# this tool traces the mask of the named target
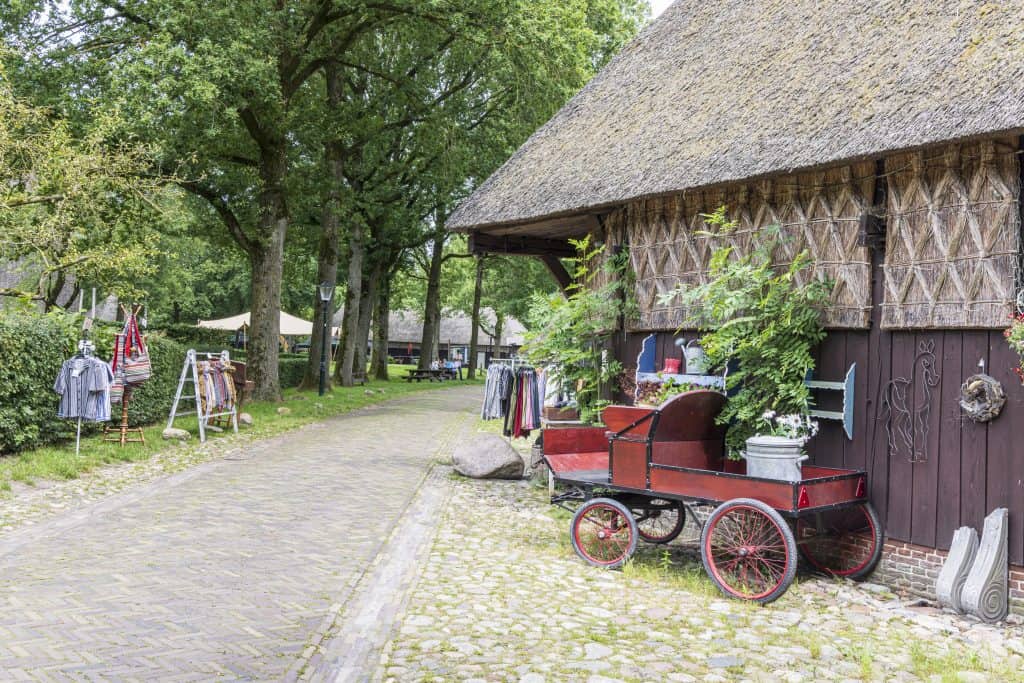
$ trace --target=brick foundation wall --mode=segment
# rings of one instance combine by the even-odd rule
[[[882,558],[876,570],[869,580],[885,585],[900,593],[935,600],[935,582],[942,565],[947,555],[946,551],[916,545],[899,541],[888,540],[884,544]],[[1024,616],[1024,567],[1011,565],[1009,575],[1009,598],[1011,614]]]

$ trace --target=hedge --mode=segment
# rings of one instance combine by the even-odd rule
[[[0,454],[13,452],[74,437],[75,421],[56,418],[59,397],[51,389],[63,362],[74,353],[80,335],[81,317],[62,314],[36,315],[0,311],[0,373]],[[169,338],[162,332],[150,332],[147,337],[154,374],[147,382],[133,392],[129,405],[129,423],[135,426],[166,420],[174,397],[188,346]],[[280,383],[283,388],[295,388],[302,382],[309,354],[281,354],[279,368]],[[114,335],[121,330],[120,325],[98,324],[92,334],[99,358],[109,359],[112,353]],[[86,432],[98,431],[101,425],[82,425]],[[114,423],[119,422],[120,405],[114,405]],[[243,359],[244,353],[232,353],[232,358]]]
[[[193,348],[199,351],[218,351],[229,348],[234,338],[235,333],[222,330],[209,329],[187,324],[168,324],[158,330],[169,338],[181,344],[186,348]]]
[[[295,388],[300,384],[304,376],[308,361],[309,354],[287,354],[281,353],[279,359],[279,380],[281,388]]]
[[[75,421],[56,418],[59,397],[52,391],[53,384],[63,362],[75,352],[80,333],[80,317],[54,314],[45,316],[0,312],[0,356],[6,360],[0,366],[0,453],[8,453],[74,437]],[[129,422],[134,425],[147,424],[166,419],[177,385],[185,355],[185,347],[158,333],[147,335],[154,375],[134,392],[129,403]],[[112,352],[114,335],[121,329],[117,326],[97,325],[92,334],[99,357],[108,359]],[[87,431],[96,431],[101,425],[83,425]],[[120,404],[113,407],[115,420],[119,416]]]
[[[44,442],[64,438],[72,433],[67,422],[56,418],[57,399],[52,387],[64,359],[74,350],[74,327],[62,316],[31,316],[19,314],[1,313],[0,318],[0,385],[0,452],[10,452],[31,447]]]

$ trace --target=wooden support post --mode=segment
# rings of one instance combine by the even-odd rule
[[[567,291],[573,281],[571,276],[565,268],[558,257],[551,255],[543,255],[538,257],[547,267],[559,285],[563,293]]]
[[[121,420],[119,425],[115,427],[105,425],[103,441],[118,442],[122,447],[129,443],[140,443],[145,444],[144,430],[140,427],[133,428],[129,427],[128,418],[128,404],[133,390],[130,386],[125,386],[121,401]],[[139,436],[135,438],[129,438],[129,434],[135,433]]]

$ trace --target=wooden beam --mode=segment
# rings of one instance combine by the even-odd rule
[[[469,235],[469,252],[475,254],[484,254],[488,253],[539,256],[549,256],[557,258],[569,258],[577,256],[576,249],[567,241],[524,236],[506,236],[500,237],[483,233],[474,232]]]
[[[558,283],[561,290],[565,293],[573,282],[572,278],[561,262],[558,257],[549,255],[541,255],[539,257],[549,270]]]
[[[563,237],[567,235],[581,237],[587,234],[601,231],[601,225],[597,216],[593,214],[584,214],[565,217],[547,219],[530,223],[526,223],[492,227],[487,229],[488,233],[497,236],[516,235],[546,237]]]

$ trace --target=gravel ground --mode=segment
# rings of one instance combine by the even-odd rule
[[[901,601],[881,586],[801,576],[784,597],[765,608],[723,598],[704,575],[694,545],[696,527],[690,527],[670,546],[645,546],[621,572],[590,568],[574,555],[569,540],[569,514],[547,504],[547,490],[521,482],[468,481],[451,472],[447,480],[453,490],[432,550],[373,679],[392,681],[588,681],[822,681],[826,680],[947,681],[1024,681],[1024,628],[986,626],[931,608]]]

